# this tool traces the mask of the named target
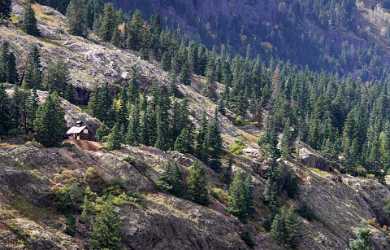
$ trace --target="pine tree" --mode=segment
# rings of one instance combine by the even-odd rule
[[[177,138],[174,145],[174,150],[185,154],[186,153],[191,153],[192,151],[192,137],[190,132],[189,129],[185,128],[183,128],[180,134]]]
[[[31,132],[33,131],[34,127],[34,121],[36,117],[36,113],[38,109],[39,105],[39,101],[36,89],[33,89],[30,96],[27,98],[26,103],[27,110],[26,115],[26,133]]]
[[[138,105],[134,105],[131,112],[129,124],[127,133],[126,138],[126,143],[130,145],[137,145],[139,141],[140,135],[140,123],[139,125],[140,118],[139,109]]]
[[[196,162],[190,167],[187,179],[187,187],[189,196],[191,200],[199,204],[203,205],[207,205],[209,202],[208,195],[207,182],[207,178],[205,170],[200,166],[198,162]]]
[[[40,60],[40,54],[37,46],[33,45],[31,48],[28,55],[22,86],[24,88],[38,89],[41,87],[42,77],[41,67]]]
[[[300,223],[297,216],[292,208],[283,207],[279,213],[275,216],[272,222],[271,229],[271,234],[274,239],[281,244],[286,245],[290,248],[295,248],[300,238]]]
[[[119,214],[115,210],[114,206],[109,202],[105,202],[92,225],[91,240],[90,244],[92,249],[108,249],[117,250],[121,249],[121,233],[120,231],[121,223]]]
[[[291,154],[292,150],[292,133],[289,122],[287,122],[283,130],[283,136],[281,142],[281,152],[283,157],[286,158]]]
[[[206,142],[207,146],[207,152],[210,157],[214,159],[219,159],[220,155],[222,151],[222,141],[221,134],[219,128],[218,112],[216,109],[213,121],[209,124],[208,129]]]
[[[50,63],[49,63],[45,80],[45,86],[49,92],[53,92],[54,91],[58,92],[61,96],[64,96],[65,91],[67,87],[69,84],[69,71],[66,63],[61,59],[58,60],[54,62]]]
[[[2,20],[6,20],[10,18],[12,10],[12,6],[11,5],[12,1],[10,0],[2,0],[0,3],[0,21]]]
[[[167,192],[178,197],[183,197],[185,188],[183,182],[183,178],[179,168],[175,163],[170,162],[165,166],[164,170],[157,183],[158,186],[162,191]]]
[[[107,144],[106,146],[108,150],[115,150],[120,149],[121,145],[122,138],[120,125],[117,123],[116,123],[113,128],[111,132],[108,136],[107,140]]]
[[[9,49],[9,43],[5,41],[6,42],[3,42],[1,47],[0,50],[0,82],[6,82],[10,83],[15,84],[18,82],[18,74],[16,68],[16,59],[14,55]]]
[[[207,162],[208,158],[207,146],[206,142],[207,143],[206,139],[208,130],[208,125],[206,115],[206,114],[204,111],[202,118],[201,123],[196,136],[196,145],[195,152],[197,157],[201,160]],[[206,148],[205,146],[206,144]]]
[[[143,31],[144,21],[140,13],[137,9],[133,14],[130,21],[127,26],[128,26],[128,37],[127,44],[128,48],[135,50],[140,50],[142,46],[142,41],[143,41],[142,37]]]
[[[0,135],[4,135],[8,134],[9,130],[16,127],[15,121],[14,121],[12,116],[11,101],[6,92],[5,89],[4,85],[0,83]]]
[[[246,175],[244,172],[240,171],[235,174],[232,182],[229,188],[229,198],[228,211],[235,216],[237,216],[241,221],[245,222],[252,213],[253,211],[253,204],[252,185],[250,180],[250,176]]]
[[[95,23],[98,19],[98,18],[101,14],[103,10],[104,4],[103,0],[88,0],[87,3],[87,18],[86,16],[87,24],[89,29],[92,29]]]
[[[22,27],[23,31],[30,35],[37,36],[41,35],[40,34],[40,33],[37,26],[37,21],[36,19],[34,10],[32,8],[32,0],[28,0],[24,7],[24,14],[23,18]]]
[[[69,33],[73,35],[80,36],[86,36],[88,31],[87,9],[87,3],[83,0],[70,0],[70,2],[68,6],[66,14],[69,28]]]
[[[107,42],[111,41],[115,30],[117,27],[115,11],[113,6],[110,2],[104,5],[104,6],[101,23],[100,24],[99,32],[98,32],[100,37],[105,41]]]
[[[162,87],[159,98],[158,102],[157,111],[157,137],[156,141],[155,146],[156,147],[162,150],[168,150],[171,146],[170,138],[169,121],[169,116],[170,102],[168,94],[166,87]]]
[[[58,146],[62,142],[65,132],[65,125],[64,112],[60,105],[60,99],[56,93],[51,93],[47,98],[44,104],[38,108],[34,122],[35,139],[43,145],[47,147]]]
[[[191,85],[191,74],[189,66],[186,62],[182,67],[181,70],[179,78],[179,81],[185,85]]]

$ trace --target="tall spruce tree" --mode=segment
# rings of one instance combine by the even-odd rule
[[[61,96],[64,96],[66,88],[67,88],[69,79],[69,71],[67,65],[62,59],[58,59],[57,61],[50,63],[49,63],[44,84],[47,90],[52,92],[54,91],[58,92]]]
[[[6,92],[5,89],[4,85],[0,83],[0,135],[7,135],[9,131],[10,130],[16,126],[15,119],[14,121],[13,116],[11,106],[11,101]]]
[[[190,132],[189,129],[185,128],[183,128],[180,134],[176,139],[174,146],[174,150],[183,153],[191,153],[192,151],[192,137]]]
[[[164,167],[164,171],[160,177],[157,183],[158,186],[162,191],[170,193],[178,197],[182,197],[184,194],[185,189],[183,181],[183,178],[179,168],[175,163],[170,162]]]
[[[106,146],[108,150],[115,150],[120,149],[122,140],[121,129],[119,124],[117,122],[112,129],[111,133],[108,136]]]
[[[106,3],[104,6],[99,29],[99,35],[103,40],[107,42],[111,41],[114,33],[115,29],[117,29],[116,17],[114,7],[111,3]]]
[[[16,67],[16,59],[14,55],[10,50],[9,47],[9,43],[6,41],[2,43],[0,50],[0,82],[6,82],[10,83],[15,84],[18,82],[18,75]]]
[[[235,174],[232,182],[229,188],[229,196],[228,211],[235,216],[237,216],[240,220],[245,222],[248,218],[253,212],[253,196],[252,192],[253,192],[250,178],[251,177],[240,171]]]
[[[85,0],[70,0],[70,2],[67,8],[67,12],[66,13],[69,29],[69,33],[73,35],[80,36],[86,36],[88,32],[87,8],[87,4]]]
[[[167,88],[166,87],[162,87],[160,93],[158,101],[157,112],[157,137],[155,145],[158,148],[162,150],[168,150],[171,146],[172,144],[170,136],[169,122],[170,118],[169,117],[170,101]]]
[[[189,171],[186,183],[187,183],[187,187],[189,198],[196,203],[203,205],[207,205],[209,202],[207,184],[207,178],[205,170],[200,166],[198,162],[196,162],[190,167]]]
[[[214,159],[219,159],[222,151],[222,140],[220,131],[219,127],[218,112],[216,109],[215,113],[214,118],[208,127],[206,143],[207,147],[207,152],[210,157]]]
[[[40,33],[37,26],[37,21],[36,19],[34,10],[32,8],[32,0],[27,0],[24,7],[24,12],[22,26],[23,31],[30,35],[37,36],[41,35],[40,34]]]
[[[43,145],[47,147],[51,147],[60,145],[63,139],[65,132],[65,125],[64,112],[60,105],[60,99],[56,93],[51,93],[47,98],[43,105],[38,108],[34,122],[35,139]]]
[[[135,50],[140,50],[142,46],[142,42],[143,40],[142,36],[144,32],[143,31],[144,21],[140,12],[140,11],[136,10],[132,15],[130,21],[127,26],[128,32],[128,37],[127,44],[128,48]]]
[[[22,86],[24,88],[31,88],[40,89],[42,81],[42,75],[40,59],[40,55],[38,47],[34,44],[30,49],[27,59]]]

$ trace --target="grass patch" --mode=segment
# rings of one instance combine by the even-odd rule
[[[33,221],[38,222],[42,221],[46,221],[48,220],[55,214],[54,211],[47,208],[39,207],[36,206],[27,200],[23,197],[19,196],[17,196],[12,199],[12,201],[10,205],[22,215],[22,216],[32,220]]]
[[[229,146],[229,152],[232,153],[232,154],[237,156],[242,154],[244,149],[245,149],[246,145],[239,139],[236,139],[234,143]]]
[[[325,171],[319,170],[321,169],[314,168],[310,168],[311,172],[321,177],[325,178],[331,176],[331,174]]]
[[[214,187],[213,187],[210,192],[213,197],[219,201],[224,204],[227,204],[229,199],[229,197],[228,193],[224,190],[220,188]]]

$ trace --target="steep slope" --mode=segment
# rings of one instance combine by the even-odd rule
[[[387,9],[382,8],[382,1],[351,0],[347,1],[286,1],[282,0],[274,1],[231,1],[223,0],[201,1],[187,1],[183,0],[161,1],[152,0],[132,1],[112,0],[115,4],[127,11],[137,8],[148,14],[160,13],[163,17],[167,17],[167,25],[175,28],[178,26],[189,36],[211,46],[224,44],[228,47],[245,55],[250,47],[249,54],[253,56],[260,54],[264,59],[271,56],[302,65],[308,65],[313,69],[340,73],[345,75],[351,73],[364,79],[381,78],[383,73],[389,69],[382,65],[389,61],[389,56],[387,49],[389,45],[388,34],[388,25],[389,19]]]
[[[257,128],[235,126],[227,117],[220,115],[225,150],[239,137],[245,145],[242,155],[226,154],[222,160],[223,168],[231,158],[234,171],[242,169],[251,175],[254,186],[255,215],[247,225],[225,212],[226,200],[213,196],[208,207],[197,205],[189,201],[158,192],[156,185],[162,166],[169,161],[175,161],[186,175],[189,167],[196,160],[193,156],[172,152],[163,152],[155,148],[142,146],[136,147],[124,147],[120,150],[109,152],[103,149],[89,151],[78,145],[66,145],[61,148],[44,148],[32,142],[15,143],[12,139],[0,142],[0,246],[13,249],[84,249],[88,240],[87,229],[78,223],[76,235],[71,237],[64,233],[66,217],[55,208],[57,192],[71,183],[83,188],[89,184],[96,192],[119,183],[126,192],[139,194],[141,201],[125,203],[118,206],[123,224],[121,229],[123,248],[128,249],[245,249],[249,248],[242,238],[242,233],[249,230],[256,244],[255,249],[284,249],[272,240],[264,225],[270,212],[264,204],[265,174],[268,163],[259,152],[259,147],[256,142],[260,132]],[[314,214],[311,219],[300,217],[302,237],[297,249],[347,249],[349,239],[354,238],[354,230],[362,224],[367,224],[372,232],[376,249],[389,249],[389,232],[378,224],[384,224],[383,208],[385,200],[390,198],[390,189],[374,180],[341,175],[337,170],[325,172],[317,169],[318,154],[305,145],[301,145],[313,160],[309,162],[292,159],[280,163],[296,173],[299,178],[300,194],[295,200],[286,198],[286,202],[299,206],[303,204]],[[118,85],[117,80],[127,76],[134,64],[138,66],[143,77],[143,88],[149,88],[154,82],[160,85],[167,84],[167,74],[158,65],[142,60],[133,51],[121,50],[95,40],[71,36],[66,32],[65,17],[48,7],[35,5],[43,38],[37,38],[26,35],[14,26],[0,26],[0,37],[10,41],[19,58],[18,63],[19,68],[23,67],[21,58],[25,57],[27,47],[34,43],[39,44],[44,68],[53,58],[64,57],[70,65],[71,83],[77,88],[80,103],[86,103],[90,91],[101,83],[108,82],[115,89]],[[216,106],[210,99],[201,95],[197,89],[206,80],[194,75],[192,87],[179,84],[179,90],[189,101],[192,121],[198,125],[204,110],[211,116]],[[222,180],[219,172],[201,164],[208,174],[210,190],[217,188],[226,193],[227,186]],[[79,119],[92,119],[77,107],[67,102],[62,101],[69,123]],[[19,1],[14,6],[17,15],[21,13]],[[47,92],[38,92],[42,100]],[[330,162],[324,161],[325,165],[332,167]]]

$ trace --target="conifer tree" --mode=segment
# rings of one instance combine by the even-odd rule
[[[281,244],[288,246],[290,248],[295,248],[299,240],[300,236],[300,223],[298,220],[297,216],[292,208],[283,207],[280,212],[274,218],[272,222],[271,229],[271,234],[274,239]]]
[[[178,197],[183,197],[185,188],[183,182],[183,178],[178,166],[174,163],[170,162],[165,166],[164,170],[157,183],[158,186],[162,191],[170,193]]]
[[[86,36],[88,31],[87,9],[87,4],[85,0],[70,0],[70,2],[67,8],[67,12],[66,13],[69,29],[69,33],[73,35],[80,36]]]
[[[207,182],[207,178],[205,170],[200,166],[198,162],[195,162],[190,168],[186,183],[187,183],[187,187],[189,196],[191,200],[199,204],[203,205],[207,205],[209,202],[208,195]]]
[[[133,14],[129,23],[128,24],[128,38],[127,42],[128,48],[139,51],[141,48],[143,39],[142,38],[144,21],[140,13],[137,9]]]
[[[155,146],[156,147],[162,150],[167,150],[171,147],[170,136],[169,138],[170,133],[169,126],[169,116],[170,102],[168,94],[166,87],[162,87],[161,90],[158,102],[157,111],[157,137],[156,141]]]
[[[206,145],[207,143],[207,152],[210,157],[218,160],[222,151],[222,140],[219,127],[218,112],[216,109],[213,121],[209,124],[207,134]]]
[[[129,124],[127,133],[126,138],[126,143],[130,145],[137,145],[138,141],[139,143],[140,131],[140,126],[139,122],[140,118],[139,109],[138,105],[134,105],[131,112]]]
[[[190,85],[191,83],[191,74],[189,66],[187,63],[183,63],[185,64],[182,66],[179,78],[179,81],[185,85]]]
[[[46,75],[45,82],[45,86],[49,92],[53,92],[54,91],[58,92],[63,97],[66,89],[69,84],[69,71],[67,65],[62,59],[58,59],[57,61],[50,63],[49,63]]]
[[[11,101],[6,92],[5,89],[4,85],[0,83],[0,135],[4,135],[8,134],[9,130],[15,127],[15,121],[13,120],[11,106]]]
[[[108,136],[107,140],[107,144],[106,146],[108,150],[115,150],[120,149],[122,140],[121,129],[119,124],[117,122],[112,129],[111,133]]]
[[[37,26],[37,21],[36,19],[34,10],[32,8],[32,0],[27,0],[27,2],[24,7],[24,12],[22,26],[23,31],[29,35],[38,36],[40,35],[40,33]]]
[[[40,54],[37,46],[33,45],[30,50],[28,56],[22,86],[24,88],[32,88],[39,89],[41,86],[42,78],[42,74],[40,60]]]
[[[186,153],[191,153],[192,151],[192,137],[190,132],[189,129],[185,128],[183,128],[180,134],[177,138],[174,145],[174,150],[185,154]]]
[[[27,98],[26,103],[27,110],[26,115],[26,133],[31,132],[33,131],[34,127],[34,121],[36,117],[36,113],[38,109],[39,105],[39,101],[36,89],[34,89],[31,91],[31,95]]]
[[[114,206],[109,202],[105,202],[93,223],[92,228],[91,236],[91,240],[90,244],[92,249],[107,249],[118,250],[120,249],[121,239],[120,231],[121,223],[119,214],[115,210]]]
[[[12,9],[11,5],[12,1],[10,0],[2,0],[0,3],[0,21],[9,19],[12,11]]]
[[[104,5],[101,22],[100,21],[99,35],[103,40],[107,42],[111,41],[114,33],[115,29],[117,29],[116,16],[116,12],[115,14],[114,6],[110,3],[108,3]]]
[[[228,211],[235,216],[237,216],[240,220],[245,222],[252,213],[253,211],[253,202],[252,187],[250,177],[241,171],[240,171],[235,174],[232,182],[229,188],[229,198]]]
[[[207,122],[206,113],[204,112],[202,117],[201,124],[198,130],[198,132],[196,136],[196,145],[195,152],[197,157],[201,160],[207,162],[208,158],[207,145],[207,141],[206,141],[208,126]],[[206,148],[205,146],[206,144]]]
[[[56,93],[51,93],[47,98],[44,104],[39,107],[36,113],[36,117],[34,123],[35,139],[43,145],[47,147],[59,146],[63,139],[65,132],[65,125],[64,112],[60,105],[60,99]]]
[[[101,14],[103,10],[104,4],[103,0],[88,0],[87,3],[87,15],[86,19],[88,28],[91,29],[92,29],[95,23],[96,21],[97,23],[98,18]]]
[[[16,68],[16,59],[14,55],[9,49],[9,43],[5,41],[5,42],[2,43],[0,50],[0,82],[6,82],[10,83],[15,84],[18,82],[18,74]]]

